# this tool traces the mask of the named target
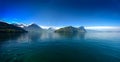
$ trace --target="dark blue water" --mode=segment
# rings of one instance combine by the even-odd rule
[[[1,34],[0,39],[0,62],[120,62],[120,33],[118,32],[103,32],[89,33],[89,32],[85,34],[66,34],[48,33],[36,33],[18,34],[6,34],[8,35]]]

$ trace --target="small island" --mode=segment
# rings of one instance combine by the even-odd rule
[[[85,26],[82,26],[78,28],[70,26],[66,26],[68,27],[64,27],[54,31],[57,33],[85,33],[86,31],[84,27]]]

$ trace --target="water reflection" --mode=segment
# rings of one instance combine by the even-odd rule
[[[77,33],[75,34],[71,33],[73,34],[69,33],[60,33],[46,32],[45,33],[43,32],[41,33],[27,33],[23,35],[20,36],[17,40],[17,42],[25,43],[26,42],[38,42],[51,41],[65,39],[72,39],[70,40],[75,39],[79,39],[84,40],[85,36],[85,33]]]
[[[25,34],[20,36],[17,40],[17,42],[23,43],[30,42],[28,43],[34,42],[38,42],[49,41],[55,39],[59,38],[58,37],[58,35],[53,33],[45,32],[47,33],[39,32],[41,33],[31,32],[33,33],[29,32],[31,33],[27,33]]]
[[[33,33],[27,33],[18,35],[18,36],[15,34],[3,36],[1,38],[0,37],[1,41],[6,41],[6,45],[4,42],[0,48],[0,62],[119,62],[120,58],[120,42],[119,42],[120,38],[119,37],[120,33],[116,33],[113,37],[112,38],[111,37],[111,33],[104,35],[106,33],[101,33],[98,35],[95,33],[92,34],[88,33],[84,33],[68,34],[64,34],[49,32],[45,32],[37,33],[31,32]],[[112,42],[105,39],[109,39],[109,38],[113,39],[111,38],[119,39],[119,40]],[[7,41],[12,41],[8,43],[7,42]],[[94,38],[97,37],[97,39]],[[12,36],[15,35],[17,36]],[[100,40],[103,39],[105,40]],[[106,37],[103,37],[104,36]]]
[[[85,38],[86,33],[78,33],[77,36],[78,39],[84,40]]]
[[[0,43],[10,40],[15,40],[20,37],[20,36],[24,34],[25,33],[0,33]]]
[[[60,37],[63,38],[76,39],[78,39],[81,40],[79,39],[84,40],[85,38],[85,33],[56,33],[59,34]]]

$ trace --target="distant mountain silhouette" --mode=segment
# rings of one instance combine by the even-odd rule
[[[50,28],[47,29],[48,32],[54,32],[55,30],[55,29],[50,27]]]
[[[0,33],[4,33],[2,32],[7,33],[20,33],[27,32],[27,31],[19,27],[15,26],[11,24],[5,23],[7,22],[1,22],[0,20]]]
[[[85,26],[82,26],[78,28],[79,30],[79,32],[87,32],[85,28],[83,27]]]
[[[60,33],[85,33],[86,31],[83,26],[79,28],[77,28],[70,26],[66,26],[68,27],[61,28],[55,31],[55,32]]]
[[[25,30],[34,32],[38,32],[42,30],[42,28],[36,24],[32,24],[24,28]]]

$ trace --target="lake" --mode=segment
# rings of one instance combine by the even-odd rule
[[[42,33],[33,33],[15,34],[0,34],[0,62],[120,62],[120,32],[88,32],[84,34],[76,33],[78,34],[63,34],[48,32],[44,32]]]

